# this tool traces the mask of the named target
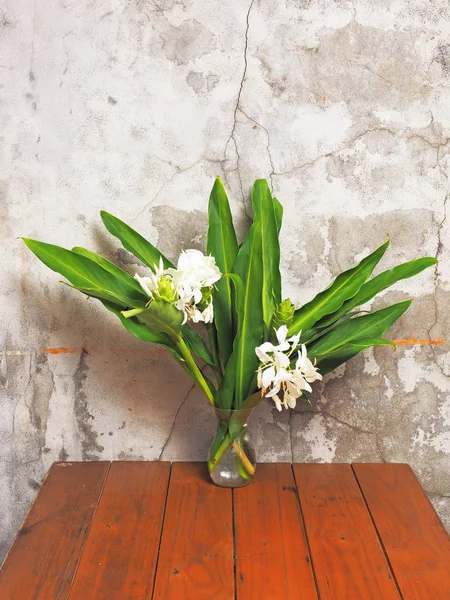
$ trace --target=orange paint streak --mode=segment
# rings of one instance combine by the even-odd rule
[[[416,338],[418,337],[414,337],[410,339],[392,340],[396,345],[442,345],[446,343],[446,341],[442,339],[434,340],[426,340],[428,339],[420,340]]]
[[[92,350],[88,351],[87,349],[80,348],[56,347],[54,348],[46,348],[41,350],[41,354],[61,355],[59,354],[80,354],[84,352],[90,354]],[[136,350],[131,350],[126,347],[111,347],[109,350],[112,352],[117,353],[138,354],[142,354],[142,351]],[[153,355],[166,355],[168,351],[163,348],[161,348],[157,347],[152,348],[149,353]],[[93,351],[97,350],[94,346]]]
[[[79,354],[83,352],[83,348],[73,348],[62,347],[58,348],[47,348],[42,350],[41,353],[46,354],[51,354],[55,355],[60,354]]]

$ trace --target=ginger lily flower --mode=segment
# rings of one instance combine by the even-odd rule
[[[254,349],[261,362],[257,376],[257,385],[267,397],[273,400],[277,408],[280,412],[283,406],[287,408],[295,408],[297,399],[303,395],[304,391],[311,392],[310,382],[323,378],[318,370],[307,357],[306,345],[301,346],[295,368],[291,368],[291,355],[299,344],[300,333],[286,340],[287,332],[287,326],[283,325],[276,332],[278,346],[267,342]]]
[[[138,281],[142,288],[149,298],[153,299],[154,293],[158,291],[159,282],[161,278],[165,275],[163,261],[160,257],[159,266],[154,265],[154,271],[148,276],[141,277],[136,273],[133,278]]]
[[[286,325],[283,325],[275,331],[278,343],[276,346],[269,342],[264,343],[255,349],[255,351],[259,359],[264,363],[273,361],[269,354],[269,353],[290,351],[288,357],[293,352],[298,345],[301,333],[293,336],[286,340],[288,329]]]
[[[298,352],[298,359],[296,363],[296,370],[299,371],[303,375],[307,382],[313,382],[316,380],[322,380],[322,375],[319,373],[317,368],[313,364],[307,357],[307,353],[306,346],[303,344],[301,347],[301,351]]]

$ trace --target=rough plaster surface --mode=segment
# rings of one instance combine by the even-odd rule
[[[100,251],[131,272],[144,270],[101,229],[98,213],[104,207],[134,225],[174,258],[183,247],[204,247],[207,200],[214,175],[221,175],[228,187],[240,234],[248,227],[249,189],[254,178],[267,176],[285,208],[282,244],[285,293],[300,304],[329,283],[331,277],[383,242],[388,232],[392,242],[384,267],[428,253],[440,258],[440,267],[400,284],[375,302],[377,306],[412,296],[416,302],[391,332],[392,339],[436,340],[449,337],[450,249],[447,210],[450,170],[450,10],[447,0],[361,0],[338,2],[319,0],[186,1],[114,0],[67,2],[60,0],[3,0],[0,13],[2,178],[1,185],[1,336],[0,555],[4,554],[51,463],[56,460],[141,459],[204,460],[215,422],[201,394],[167,355],[130,337],[101,306],[57,283],[58,277],[36,261],[17,238],[22,234],[68,246],[81,245]],[[266,401],[258,407],[252,423],[260,461],[405,461],[412,465],[446,524],[450,523],[450,368],[448,346],[418,344],[376,349],[352,360],[317,386],[311,404],[280,414]],[[53,355],[44,350],[67,347],[72,351]]]

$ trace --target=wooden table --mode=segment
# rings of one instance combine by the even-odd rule
[[[127,600],[131,599],[260,600],[310,599],[363,600],[450,600],[450,539],[409,466],[393,464],[320,465],[316,464],[259,464],[254,482],[247,487],[233,491],[216,487],[208,481],[205,465],[197,463],[129,462],[95,462],[87,463],[54,463],[0,571],[0,600]]]

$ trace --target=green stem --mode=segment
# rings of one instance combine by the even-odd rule
[[[215,468],[222,457],[228,448],[233,442],[233,439],[228,432],[212,459],[208,461],[208,466],[210,473]]]
[[[241,465],[247,474],[247,479],[255,474],[255,468],[250,461],[245,453],[238,440],[227,432],[227,434],[213,457],[208,462],[208,468],[210,473],[214,470],[217,465],[228,448],[232,445],[236,455],[236,459],[240,461]]]
[[[211,405],[214,406],[214,397],[212,392],[205,380],[202,373],[198,367],[188,347],[182,338],[179,338],[176,342],[176,346],[180,354],[185,361],[190,371],[193,378],[199,385],[204,392],[208,399]]]
[[[213,359],[214,363],[213,367],[218,385],[220,385],[223,378],[223,373],[222,371],[220,358],[218,350],[218,346],[217,331],[215,325],[212,323],[206,325],[208,333],[211,349]]]

